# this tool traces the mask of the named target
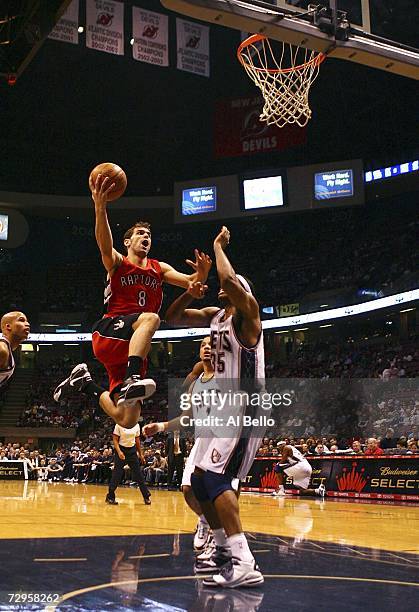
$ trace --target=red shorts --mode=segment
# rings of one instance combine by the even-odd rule
[[[137,320],[140,313],[135,314],[104,318],[95,323],[92,332],[92,345],[94,354],[99,361],[103,364],[107,372],[109,380],[109,390],[111,394],[118,393],[126,376],[129,353],[129,341],[134,332],[131,325]],[[147,370],[147,360],[144,360],[142,370],[139,374],[144,377]]]

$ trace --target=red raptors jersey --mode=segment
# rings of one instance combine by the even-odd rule
[[[105,317],[111,317],[146,312],[158,313],[161,307],[163,295],[162,288],[162,274],[160,265],[158,261],[153,259],[148,259],[146,268],[140,267],[132,263],[124,256],[120,265],[108,280],[104,295],[104,301],[106,310]]]

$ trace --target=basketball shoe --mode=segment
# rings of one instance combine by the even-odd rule
[[[132,375],[124,381],[117,404],[118,406],[131,407],[135,405],[140,400],[146,399],[155,393],[157,387],[153,379],[143,379],[138,375]]]
[[[74,367],[69,376],[56,387],[53,393],[53,397],[56,402],[61,401],[59,400],[75,391],[81,391],[84,385],[92,381],[92,378],[86,364],[84,363],[80,363]]]
[[[242,587],[255,587],[263,584],[264,580],[263,576],[255,560],[249,561],[243,561],[233,557],[228,563],[224,564],[220,571],[212,576],[205,579],[203,581],[204,586],[209,586],[231,588]]]
[[[197,553],[202,552],[205,548],[209,539],[211,530],[207,522],[203,522],[202,520],[199,520],[197,525],[193,543],[194,549]]]
[[[326,491],[325,485],[321,484],[320,484],[318,488],[315,489],[315,493],[321,497],[323,498],[325,497]]]
[[[229,563],[231,559],[231,552],[230,548],[222,546],[217,546],[215,545],[211,552],[213,554],[206,555],[204,553],[196,558],[194,566],[194,571],[198,574],[202,573],[207,574],[214,572],[218,573],[224,565]]]

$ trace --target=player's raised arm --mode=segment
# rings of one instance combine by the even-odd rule
[[[195,281],[189,283],[188,289],[172,303],[166,311],[165,320],[169,323],[176,325],[181,325],[197,327],[205,327],[209,326],[212,318],[218,312],[219,308],[215,307],[207,307],[200,309],[192,309],[187,307],[196,299],[200,299],[204,295],[202,283]]]
[[[103,264],[108,273],[112,274],[113,271],[118,267],[122,260],[122,255],[113,248],[113,239],[107,215],[106,207],[108,200],[108,196],[114,186],[110,179],[102,174],[98,174],[96,181],[92,190],[92,198],[95,204],[95,235],[97,243],[101,253]]]
[[[163,275],[163,281],[172,285],[181,287],[186,289],[191,282],[198,281],[205,285],[212,263],[211,258],[206,254],[195,249],[195,262],[188,259],[186,261],[195,271],[191,274],[185,274],[178,271],[170,265],[164,262],[160,262]]]
[[[155,435],[160,432],[176,431],[185,428],[185,426],[193,416],[192,405],[190,401],[187,407],[184,406],[181,397],[181,414],[169,421],[161,422],[155,422],[145,425],[142,430],[143,435],[147,437]],[[186,377],[182,384],[181,393],[183,395],[188,392],[192,384],[204,371],[204,366],[203,361],[200,361],[195,364],[193,368]]]
[[[260,331],[261,327],[258,302],[252,294],[242,283],[237,276],[225,252],[225,250],[229,243],[230,237],[230,232],[224,225],[214,241],[214,251],[216,259],[216,264],[221,290],[225,291],[231,303],[241,315],[245,319],[253,321]]]

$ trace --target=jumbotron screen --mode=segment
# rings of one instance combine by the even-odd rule
[[[254,210],[272,207],[279,207],[284,205],[284,193],[283,178],[280,174],[275,176],[269,176],[245,179],[243,181],[243,194],[244,210]]]
[[[216,197],[217,193],[216,186],[206,186],[204,187],[196,187],[188,189],[184,189],[182,192],[182,215],[196,215],[216,211]]]
[[[344,169],[342,170],[335,170],[322,172],[314,174],[314,198],[317,200],[324,200],[350,197],[354,195],[353,169]]]

